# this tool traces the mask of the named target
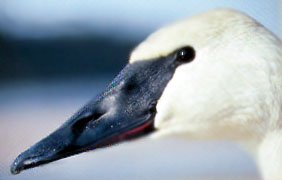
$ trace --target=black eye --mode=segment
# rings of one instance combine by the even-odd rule
[[[177,61],[187,63],[193,61],[195,57],[195,51],[192,47],[188,46],[187,47],[181,48],[177,53]]]

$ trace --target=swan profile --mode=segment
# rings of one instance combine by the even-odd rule
[[[22,153],[16,158],[11,167],[11,173],[16,174],[25,169],[31,168],[86,151],[104,147],[122,141],[149,134],[149,138],[155,139],[167,136],[182,136],[195,139],[227,139],[236,142],[244,147],[252,154],[258,165],[265,180],[282,180],[282,55],[282,45],[280,40],[259,23],[244,13],[229,9],[217,9],[199,14],[159,29],[136,47],[130,55],[129,62],[107,88],[104,92],[83,107],[65,123],[51,134]]]

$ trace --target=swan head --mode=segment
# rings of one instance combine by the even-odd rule
[[[132,52],[130,62],[132,63],[137,61],[161,57],[165,57],[176,50],[186,46],[193,47],[196,55],[193,61],[183,64],[176,69],[172,78],[168,83],[157,103],[157,112],[155,120],[155,126],[158,130],[153,136],[158,137],[169,135],[180,135],[198,138],[222,138],[242,141],[249,140],[258,140],[264,135],[265,131],[274,129],[281,125],[280,117],[281,111],[281,56],[281,42],[271,33],[255,20],[240,12],[228,9],[219,9],[194,16],[160,29],[151,35]]]
[[[68,156],[150,133],[152,138],[157,138],[165,136],[182,136],[192,138],[207,139],[216,138],[229,139],[249,145],[252,149],[256,149],[263,141],[269,132],[277,132],[282,126],[281,116],[282,86],[282,49],[281,43],[276,37],[260,24],[245,14],[231,9],[217,9],[188,18],[162,28],[151,35],[134,49],[130,57],[129,63],[98,98],[91,101],[57,130],[18,156],[12,165],[11,172],[15,174],[23,170],[63,158]]]

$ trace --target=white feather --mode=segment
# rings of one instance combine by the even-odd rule
[[[177,68],[173,77],[168,84],[157,104],[157,115],[155,121],[155,125],[158,130],[152,137],[158,137],[179,135],[191,138],[199,138],[210,139],[217,138],[233,140],[248,147],[258,161],[264,178],[268,180],[282,180],[282,122],[281,118],[282,92],[282,46],[280,40],[259,23],[245,14],[231,9],[218,9],[201,14],[162,28],[151,35],[132,52],[130,62],[166,56],[178,48],[189,45],[195,48],[196,56],[193,62],[182,65]]]

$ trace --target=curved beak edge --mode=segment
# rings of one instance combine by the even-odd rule
[[[14,161],[11,166],[10,170],[13,175],[18,174],[23,170],[35,167],[73,155],[83,152],[115,144],[122,141],[134,139],[148,134],[154,131],[153,118],[148,121],[135,127],[123,132],[122,131],[113,133],[116,136],[111,136],[89,146],[82,147],[78,147],[74,146],[70,143],[68,143],[68,134],[64,132],[65,137],[58,137],[62,130],[63,129],[59,129],[27,150],[19,155]],[[64,139],[64,142],[60,141]],[[58,141],[56,140],[61,139]]]

